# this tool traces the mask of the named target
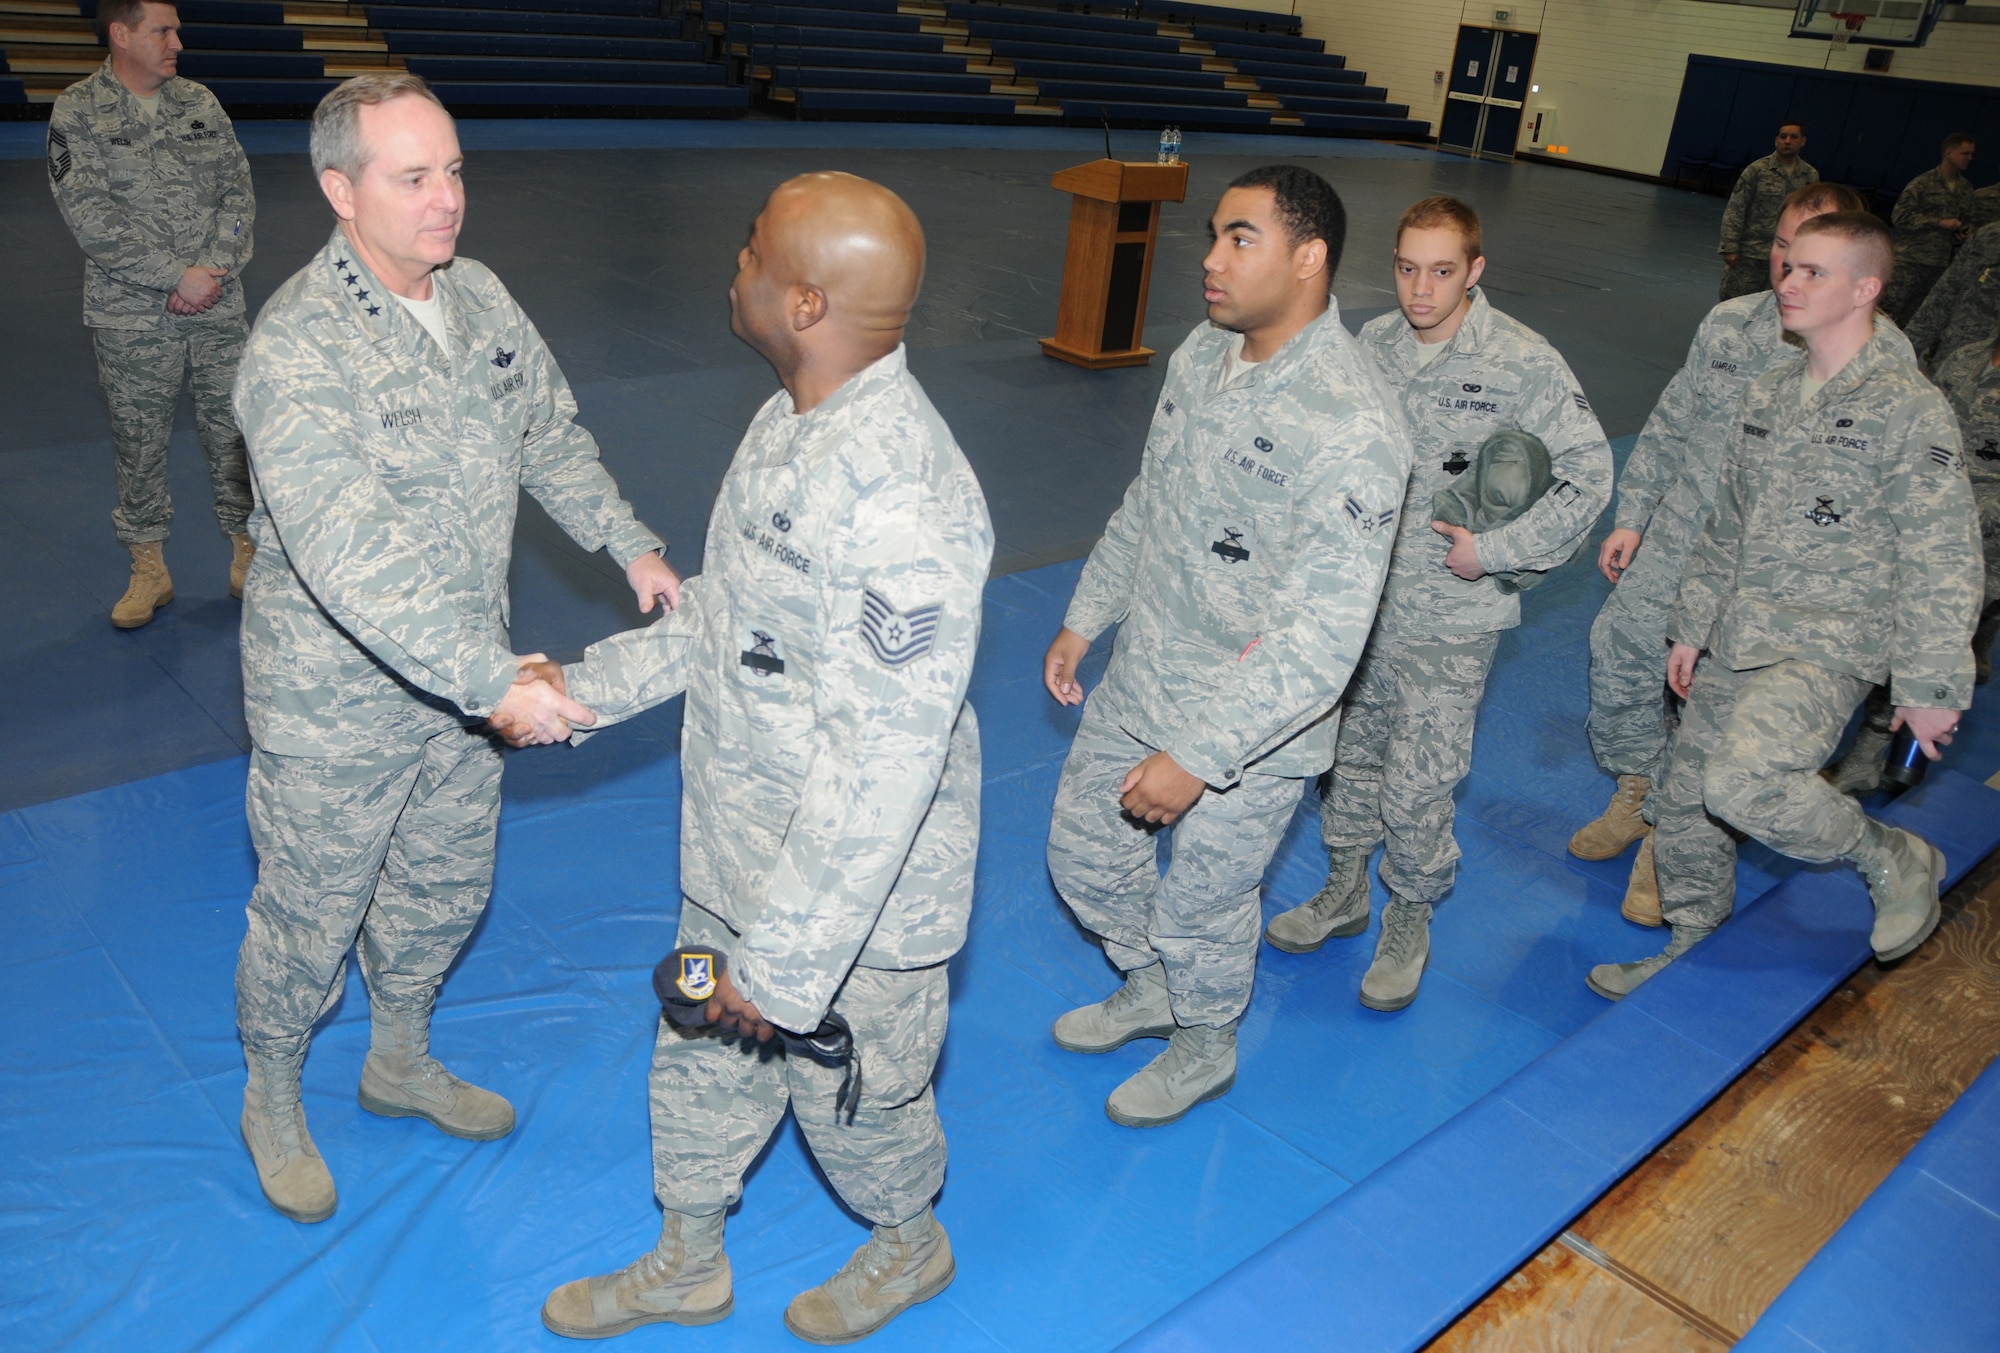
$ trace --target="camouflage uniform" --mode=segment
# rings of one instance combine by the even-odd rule
[[[1108,672],[1086,705],[1057,793],[1048,849],[1050,871],[1064,900],[1124,972],[1163,960],[1173,1014],[1180,1026],[1224,1027],[1241,1015],[1250,997],[1259,931],[1261,877],[1302,794],[1302,781],[1330,764],[1338,723],[1335,708],[1365,645],[1388,560],[1412,452],[1390,395],[1332,306],[1268,359],[1226,381],[1226,360],[1242,338],[1205,322],[1172,355],[1139,472],[1086,564],[1063,623],[1086,640],[1120,624]],[[1155,829],[1122,814],[1116,786],[1128,771],[1157,749],[1210,787],[1174,827],[1174,861],[1163,879],[1155,862]]]
[[[1785,343],[1774,294],[1768,291],[1718,304],[1701,323],[1683,366],[1664,390],[1632,450],[1619,483],[1615,527],[1640,533],[1643,545],[1604,602],[1590,632],[1590,741],[1598,764],[1613,775],[1641,775],[1657,783],[1675,721],[1666,691],[1667,627],[1686,561],[1709,515],[1721,467],[1738,428],[1737,408],[1744,390],[1776,360],[1797,351]],[[1911,356],[1903,336],[1886,317],[1877,314],[1876,329],[1903,357]]]
[[[849,1020],[862,1073],[860,1106],[851,1123],[834,1108],[842,1072],[745,1041],[661,1022],[650,1082],[656,1196],[673,1211],[709,1214],[739,1198],[743,1175],[791,1105],[819,1163],[846,1204],[878,1224],[897,1227],[923,1211],[942,1185],[946,1151],[930,1084],[947,1025],[947,962],[965,941],[978,836],[981,771],[976,715],[966,699],[993,539],[981,490],[950,432],[907,367],[899,346],[802,417],[782,390],[752,420],[710,515],[704,575],[688,582],[679,612],[595,645],[565,673],[570,694],[608,725],[687,690],[683,729],[682,908],[678,942],[723,948],[734,985],[773,1024],[804,1033],[833,1010]]]
[[[2000,222],[2000,182],[1976,190],[1974,196],[1974,219],[1975,229],[1983,228]]]
[[[463,257],[431,274],[451,343],[446,353],[363,265],[337,228],[330,243],[266,305],[246,350],[235,399],[258,492],[249,525],[258,549],[246,582],[241,639],[246,716],[254,743],[247,802],[260,868],[237,972],[238,1024],[251,1051],[283,1056],[302,1048],[313,1022],[338,992],[347,949],[357,938],[371,999],[390,1011],[424,1008],[488,899],[501,776],[498,744],[479,727],[514,682],[506,586],[520,489],[526,488],[579,543],[625,562],[663,545],[637,521],[599,461],[594,440],[573,422],[575,401],[547,346],[501,284],[484,266]]]
[[[1968,344],[1990,340],[2000,319],[2000,223],[1982,227],[1959,251],[1946,271],[1929,291],[1908,326],[1908,335],[1926,371],[1935,374],[1937,362]]]
[[[1947,183],[1939,167],[1914,177],[1899,196],[1893,211],[1895,266],[1880,304],[1899,325],[1908,325],[1917,309],[1953,259],[1955,232],[1939,227],[1940,220],[1957,219],[1963,229],[1974,221],[1977,206],[1971,182],[1962,175]]]
[[[1983,341],[1968,344],[1943,358],[1934,376],[1957,418],[1966,465],[1969,472],[1978,513],[1986,568],[1984,599],[1988,606],[2000,601],[2000,371],[1991,364],[1997,345],[1991,334]]]
[[[241,534],[252,503],[243,443],[229,400],[246,334],[241,271],[252,256],[255,207],[249,166],[228,118],[207,87],[175,77],[160,88],[157,120],[114,75],[108,58],[96,73],[64,90],[52,108],[48,136],[50,190],[86,258],[84,321],[92,330],[100,379],[112,424],[119,498],[112,518],[117,538],[125,545],[168,540],[172,516],[167,454],[182,384],[191,381],[198,434],[207,457],[218,523],[225,535]],[[225,267],[221,296],[210,309],[189,317],[168,312],[165,304],[187,267]]]
[[[1400,400],[1417,450],[1379,619],[1347,704],[1321,814],[1323,840],[1332,850],[1366,848],[1387,838],[1380,878],[1395,894],[1411,902],[1433,903],[1451,889],[1460,852],[1453,837],[1453,790],[1469,768],[1475,718],[1500,631],[1520,624],[1520,596],[1502,591],[1492,574],[1502,570],[1549,570],[1571,558],[1610,497],[1613,460],[1603,432],[1565,361],[1541,336],[1490,306],[1482,290],[1474,288],[1470,311],[1443,352],[1425,367],[1415,334],[1399,311],[1380,316],[1362,329],[1361,341]],[[1508,428],[1532,433],[1547,445],[1557,483],[1515,522],[1475,536],[1478,559],[1488,576],[1467,583],[1449,571],[1444,562],[1452,541],[1433,530],[1432,497],[1470,467],[1486,437]]]
[[[1820,176],[1815,168],[1797,157],[1788,167],[1775,152],[1748,164],[1737,179],[1725,210],[1718,253],[1739,255],[1735,264],[1726,263],[1719,299],[1723,301],[1769,289],[1769,253],[1786,198],[1795,190],[1819,182]]]
[[[1972,497],[1949,405],[1881,332],[1803,406],[1804,354],[1772,365],[1745,393],[1710,519],[1688,563],[1668,634],[1704,650],[1659,796],[1654,846],[1664,919],[1678,926],[1713,928],[1733,911],[1735,844],[1726,823],[1795,858],[1818,862],[1848,857],[1861,841],[1865,824],[1860,806],[1817,775],[1870,686],[1888,681],[1895,705],[1963,709],[1970,701],[1974,676],[1970,640],[1982,583]]]

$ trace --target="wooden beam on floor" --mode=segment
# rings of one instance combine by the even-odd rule
[[[1743,1076],[1542,1251],[1429,1345],[1429,1353],[1652,1353],[1708,1353],[1729,1348],[1990,1061],[2000,1044],[2000,866],[1989,860],[1945,900],[1945,917],[1932,941],[1897,966],[1865,965]]]

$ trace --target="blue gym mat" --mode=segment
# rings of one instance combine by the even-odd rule
[[[10,1348],[558,1348],[537,1310],[555,1284],[627,1263],[654,1239],[644,1082],[656,1011],[648,974],[674,933],[679,789],[676,703],[586,745],[524,752],[511,760],[493,904],[444,991],[435,1047],[459,1071],[512,1097],[522,1126],[500,1144],[461,1143],[415,1121],[373,1118],[353,1101],[367,1030],[358,984],[317,1036],[305,1076],[307,1113],[342,1193],[338,1213],[315,1227],[283,1221],[261,1199],[236,1127],[243,1078],[230,980],[254,867],[242,818],[243,760],[226,760],[0,816],[0,902],[13,922],[1,1003],[0,1344]],[[1057,1013],[1110,991],[1114,975],[1053,897],[1042,858],[1055,779],[1077,717],[1046,698],[1036,674],[1079,567],[1067,563],[992,582],[974,691],[987,747],[984,834],[971,939],[953,967],[953,1025],[937,1085],[953,1158],[939,1210],[960,1260],[956,1284],[870,1341],[878,1349],[1103,1349],[1120,1343],[1280,1238],[1609,1009],[1581,983],[1589,963],[1649,953],[1661,940],[1616,915],[1629,860],[1572,861],[1561,842],[1605,797],[1583,742],[1584,626],[1604,587],[1579,564],[1530,598],[1531,623],[1504,639],[1458,820],[1465,859],[1457,890],[1439,910],[1423,998],[1396,1016],[1363,1010],[1354,997],[1373,934],[1300,957],[1265,950],[1233,1094],[1172,1127],[1136,1133],[1104,1118],[1102,1097],[1158,1049],[1144,1042],[1099,1058],[1060,1053],[1046,1034]],[[835,1203],[788,1125],[753,1170],[727,1239],[737,1278],[737,1313],[712,1329],[635,1331],[622,1346],[728,1350],[797,1346],[778,1320],[785,1302],[841,1264],[864,1230]],[[1297,903],[1317,886],[1323,866],[1308,800],[1267,878],[1267,912]],[[1754,847],[1745,852],[1738,885],[1748,900],[1793,870]]]

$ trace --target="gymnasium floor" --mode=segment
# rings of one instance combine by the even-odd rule
[[[1589,866],[1561,848],[1609,792],[1583,742],[1585,631],[1607,586],[1580,561],[1527,599],[1528,623],[1504,639],[1460,805],[1461,883],[1439,913],[1423,998],[1391,1017],[1353,1000],[1374,934],[1301,958],[1265,950],[1234,1093],[1173,1127],[1139,1134],[1108,1123],[1100,1101],[1152,1048],[1081,1059],[1053,1049],[1048,1022],[1114,981],[1052,894],[1041,856],[1056,773],[1076,719],[1042,694],[1035,673],[1084,553],[1131,476],[1162,367],[1088,375],[1039,357],[1032,339],[1052,330],[1067,205],[1047,175],[1103,151],[1095,134],[962,128],[467,123],[472,210],[463,252],[494,265],[550,339],[619,483],[692,573],[710,500],[741,427],[775,382],[728,332],[724,294],[745,227],[767,189],[792,172],[831,166],[878,177],[909,197],[930,232],[931,270],[910,342],[913,367],[958,434],[986,486],[1000,540],[975,686],[988,769],[973,935],[954,967],[953,1027],[938,1085],[954,1160],[939,1210],[960,1260],[955,1286],[870,1342],[881,1349],[1112,1348],[1278,1239],[1609,1009],[1582,986],[1586,966],[1658,947],[1615,912],[1630,858]],[[550,1287],[633,1259],[654,1235],[644,1098],[653,963],[670,945],[677,899],[677,704],[586,745],[512,757],[493,906],[444,991],[436,1046],[455,1068],[513,1098],[522,1127],[483,1147],[361,1111],[352,1098],[367,1027],[358,989],[320,1032],[306,1073],[307,1113],[342,1192],[334,1219],[297,1227],[264,1205],[235,1131],[242,1079],[229,984],[253,867],[241,815],[244,739],[225,566],[186,417],[175,447],[177,600],[146,630],[118,634],[103,620],[125,571],[108,529],[110,450],[78,308],[79,261],[42,186],[38,142],[0,127],[0,259],[12,338],[0,375],[0,652],[16,687],[0,813],[0,897],[14,940],[0,964],[0,1343],[11,1348],[555,1348],[536,1316]],[[1165,214],[1147,336],[1166,349],[1196,321],[1205,211],[1231,175],[1276,157],[1313,164],[1343,192],[1351,228],[1337,292],[1350,327],[1392,305],[1386,257],[1397,212],[1420,195],[1453,191],[1487,213],[1488,295],[1564,349],[1622,455],[1714,295],[1716,200],[1540,166],[1505,167],[1365,143],[1190,137],[1190,203]],[[708,1330],[646,1329],[623,1346],[735,1350],[797,1346],[777,1321],[786,1300],[839,1265],[864,1232],[832,1199],[788,1126],[755,1169],[729,1233],[738,1311]],[[529,510],[513,570],[517,645],[563,655],[636,618],[621,580]],[[253,307],[321,244],[329,227],[291,126],[245,126],[261,197]],[[1267,912],[1304,899],[1322,867],[1308,801],[1266,883]],[[2000,739],[1973,719],[1951,762],[1980,780],[2000,766]],[[1748,849],[1738,895],[1755,899],[1790,866]]]

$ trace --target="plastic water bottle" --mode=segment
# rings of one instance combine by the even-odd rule
[[[1172,128],[1164,128],[1160,134],[1157,163],[1164,165],[1170,162],[1170,157],[1172,142]]]
[[[1167,163],[1176,164],[1180,163],[1181,130],[1176,124],[1167,128],[1169,137]]]

